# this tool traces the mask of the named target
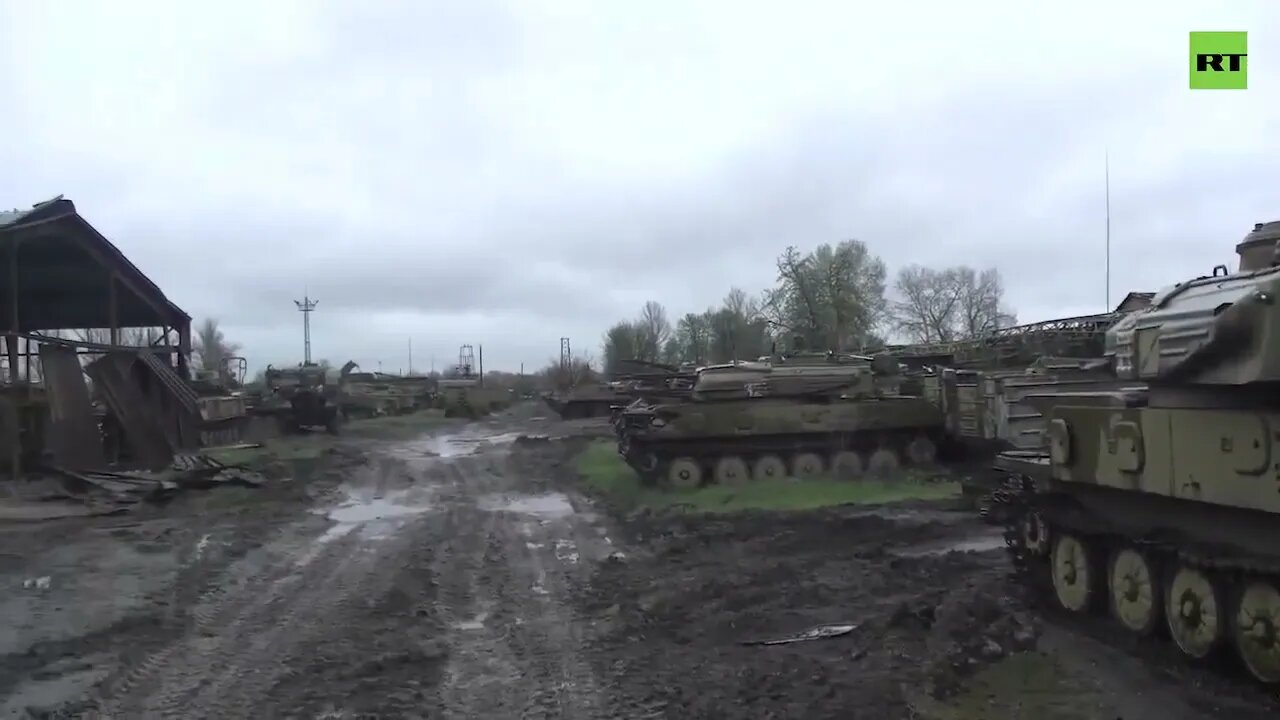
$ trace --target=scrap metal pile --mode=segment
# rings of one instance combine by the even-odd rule
[[[177,456],[170,466],[159,471],[117,471],[91,470],[75,471],[64,468],[52,468],[60,479],[60,492],[53,494],[54,498],[80,501],[97,509],[101,514],[124,511],[141,502],[163,502],[182,490],[206,489],[225,484],[232,484],[254,487],[261,485],[267,479],[259,473],[239,465],[228,465],[207,456],[193,454]]]

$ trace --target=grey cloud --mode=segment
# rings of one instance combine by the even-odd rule
[[[322,300],[316,316],[318,356],[407,365],[407,337],[414,337],[415,355],[450,357],[462,342],[484,343],[487,365],[511,368],[555,355],[562,334],[594,353],[604,328],[648,299],[662,300],[674,316],[718,302],[732,284],[754,292],[774,282],[774,258],[784,247],[861,238],[894,269],[911,262],[998,266],[1022,320],[1102,309],[1102,155],[1109,146],[1113,170],[1113,300],[1129,289],[1153,289],[1226,260],[1242,231],[1274,212],[1265,194],[1280,148],[1264,134],[1280,114],[1264,93],[1188,94],[1182,74],[1184,32],[1205,20],[1176,5],[1156,20],[1115,8],[1099,26],[1100,5],[1045,20],[1024,4],[1008,4],[1023,33],[940,12],[919,19],[909,34],[895,31],[917,10],[772,16],[731,3],[623,8],[566,2],[383,3],[370,10],[348,3],[274,3],[251,28],[228,11],[162,37],[165,21],[193,22],[180,6],[115,22],[109,3],[97,23],[121,22],[113,36],[136,54],[102,48],[92,63],[74,59],[70,48],[111,28],[44,30],[0,56],[0,82],[14,88],[16,111],[0,115],[0,176],[0,207],[65,192],[183,307],[196,316],[217,315],[255,363],[297,361],[301,319],[291,303],[306,290]],[[1267,48],[1263,10],[1251,7],[1228,19],[1249,26],[1255,48]],[[1250,62],[1257,89],[1280,73],[1280,62],[1261,53]],[[1234,114],[1236,137],[1213,139],[1204,130]],[[889,71],[865,60],[899,50],[902,66]],[[1077,60],[1081,48],[1097,47],[1099,57]]]

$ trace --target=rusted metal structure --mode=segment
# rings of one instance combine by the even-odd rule
[[[887,347],[885,352],[911,364],[914,357],[931,364],[941,364],[949,367],[990,369],[1012,367],[1025,367],[1041,356],[1090,357],[1102,355],[1105,333],[1124,313],[1112,312],[1103,314],[1056,319],[1000,329],[982,337],[953,342]]]
[[[191,319],[113,244],[80,215],[73,202],[60,196],[27,209],[0,213],[0,333],[4,338],[0,425],[4,425],[0,448],[14,477],[21,473],[21,438],[44,432],[46,423],[58,432],[88,432],[86,394],[75,386],[84,379],[77,376],[78,355],[128,352],[170,379],[190,380]],[[154,328],[160,330],[149,348],[121,346],[122,328]],[[108,330],[109,343],[60,338],[59,331],[95,329]],[[71,441],[54,443],[72,456]],[[58,385],[58,389],[34,384],[39,375],[45,386]],[[82,462],[96,461],[96,455],[82,458]],[[50,365],[42,369],[40,358]],[[47,408],[48,422],[41,419]]]
[[[4,327],[9,379],[29,374],[16,372],[21,360],[36,354],[34,348],[24,352],[20,340],[27,339],[33,344],[46,340],[50,330],[99,328],[111,331],[110,347],[77,342],[85,352],[100,352],[118,347],[121,328],[142,327],[161,328],[160,336],[153,344],[156,354],[168,354],[169,364],[185,379],[190,379],[191,319],[115,246],[78,213],[73,202],[60,196],[25,211],[0,212],[0,327]]]

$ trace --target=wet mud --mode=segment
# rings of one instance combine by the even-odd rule
[[[152,718],[1018,718],[1261,718],[1275,708],[1247,692],[1226,693],[1214,674],[1184,675],[1029,608],[1009,584],[1000,538],[968,515],[941,503],[703,517],[623,511],[581,496],[573,474],[573,456],[585,436],[607,432],[604,423],[554,421],[526,408],[410,441],[353,441],[258,491],[197,497],[136,517],[80,519],[0,531],[0,612],[14,621],[0,629],[0,716]]]

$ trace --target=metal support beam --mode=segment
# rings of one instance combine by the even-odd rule
[[[110,344],[115,345],[120,345],[120,329],[117,282],[117,275],[113,272],[109,272],[108,281],[108,319]]]

